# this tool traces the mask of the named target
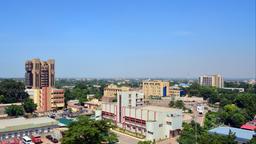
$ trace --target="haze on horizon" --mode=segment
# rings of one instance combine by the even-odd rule
[[[131,0],[127,1],[113,0],[106,1],[102,0],[87,1],[79,0],[74,1],[58,0],[53,1],[49,0],[39,1],[27,0],[21,1],[17,0],[0,2],[0,48],[1,52],[0,61],[0,77],[24,77],[24,64],[27,59],[38,58],[45,60],[51,58],[56,60],[56,77],[83,77],[106,78],[138,77],[185,78],[197,77],[203,74],[213,74],[217,73],[221,74],[226,78],[255,78],[256,74],[256,59],[255,8],[255,0],[211,0],[207,1],[203,0],[175,0],[171,1],[167,0]]]

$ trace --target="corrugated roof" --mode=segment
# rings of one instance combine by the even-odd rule
[[[25,129],[27,129],[41,127],[55,125],[59,124],[58,123],[57,121],[48,117],[33,118],[27,119],[23,117],[19,117],[21,118],[8,119],[0,120],[0,132],[15,131]]]
[[[59,119],[59,123],[64,124],[66,126],[70,125],[73,121],[74,120],[64,118],[60,118],[62,119]]]
[[[253,130],[251,131],[256,130],[256,126],[247,124],[245,124],[241,126],[242,129]]]
[[[222,135],[229,135],[230,130],[233,133],[235,133],[236,139],[236,140],[241,141],[246,141],[251,140],[256,133],[253,131],[246,130],[237,128],[229,127],[219,127],[215,128],[211,130],[209,130],[209,133],[215,134],[214,133]]]

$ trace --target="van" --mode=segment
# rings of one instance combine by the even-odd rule
[[[34,144],[31,139],[30,137],[26,136],[25,135],[22,139],[22,143],[25,144]]]

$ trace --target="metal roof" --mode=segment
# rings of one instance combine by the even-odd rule
[[[256,133],[253,131],[246,130],[242,129],[224,126],[225,127],[218,127],[208,131],[209,133],[213,134],[228,135],[229,135],[229,132],[231,132],[235,134],[237,142],[238,141],[247,141],[251,140]]]
[[[48,117],[44,117],[34,118],[27,119],[23,117],[19,117],[21,118],[8,119],[0,120],[0,132],[16,131],[19,130],[35,128],[40,127],[56,125],[59,123],[57,121]]]
[[[74,120],[63,118],[62,118],[58,120],[60,124],[59,125],[65,126],[69,126],[73,121]]]

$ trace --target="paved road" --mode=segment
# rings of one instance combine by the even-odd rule
[[[116,133],[118,137],[119,141],[119,144],[136,144],[140,141],[139,140],[130,136],[123,134],[122,134],[118,132],[113,131],[115,132],[113,133]]]
[[[187,122],[191,122],[189,121],[194,120],[202,126],[203,126],[204,121],[205,117],[206,114],[208,110],[204,110],[204,111],[203,115],[200,115],[197,111],[197,105],[199,104],[188,104],[184,106],[186,106],[186,107],[191,109],[192,110],[192,114],[183,113],[185,114],[184,115],[183,120]]]

